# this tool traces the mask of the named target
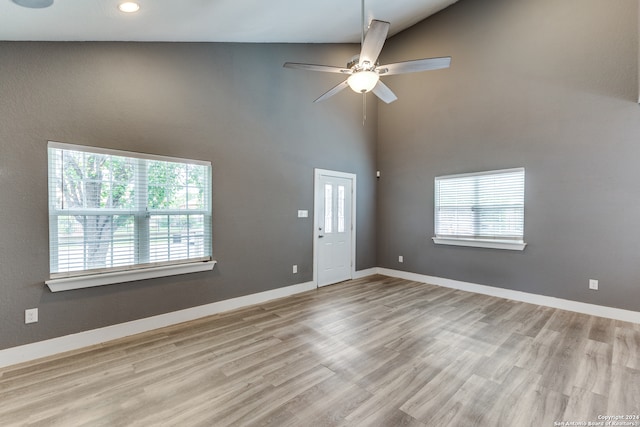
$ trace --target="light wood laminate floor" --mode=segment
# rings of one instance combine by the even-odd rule
[[[551,426],[560,421],[595,422],[601,416],[640,414],[640,325],[611,320],[382,276],[373,276],[131,337],[63,355],[0,370],[0,425],[79,426],[254,426]]]

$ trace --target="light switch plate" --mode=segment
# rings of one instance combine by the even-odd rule
[[[298,218],[307,218],[308,216],[308,211],[306,210],[298,210]]]

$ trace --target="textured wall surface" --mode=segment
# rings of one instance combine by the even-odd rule
[[[378,264],[383,267],[632,310],[640,311],[640,184],[640,109],[636,101],[638,90],[638,0],[607,1],[603,0],[477,0],[460,2],[392,39],[383,59],[387,62],[433,56],[452,55],[452,68],[409,76],[393,76],[385,80],[400,96],[397,104],[379,106],[378,160],[382,176],[378,189]],[[505,168],[526,167],[525,241],[529,244],[523,252],[435,245],[431,239],[434,232],[434,176]],[[588,278],[600,279],[600,291],[588,290]],[[404,255],[404,264],[397,263],[398,255]]]
[[[347,91],[320,105],[311,101],[337,83],[340,77],[281,68],[286,60],[341,65],[359,49],[353,45],[332,46],[148,43],[24,43],[0,42],[0,237],[0,349],[128,321],[312,280],[312,218],[297,219],[297,209],[313,210],[313,168],[331,169],[358,174],[357,269],[375,267],[375,119],[362,126],[362,99]],[[211,161],[213,166],[213,257],[219,262],[213,271],[53,294],[42,283],[48,277],[47,140]],[[24,325],[24,309],[39,307],[39,323]],[[376,118],[376,103],[370,102],[368,116]],[[299,274],[291,274],[293,264],[299,265]]]

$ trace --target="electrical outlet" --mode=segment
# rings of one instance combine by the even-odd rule
[[[398,258],[398,262],[403,263],[403,257],[401,254]]]
[[[298,272],[298,267],[297,265],[293,265],[293,270],[292,268],[293,274],[297,274]]]
[[[598,280],[593,279],[589,279],[589,289],[594,290],[598,290],[599,288],[599,284]]]
[[[38,322],[38,308],[34,308],[30,309],[26,309],[25,312],[25,323],[27,324],[34,323]]]

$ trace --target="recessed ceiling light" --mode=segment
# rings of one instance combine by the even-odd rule
[[[128,13],[132,13],[137,12],[140,8],[139,4],[135,2],[124,2],[119,4],[118,9],[123,12]]]
[[[45,8],[50,6],[53,4],[54,0],[13,0],[14,3],[24,7],[31,8]]]

